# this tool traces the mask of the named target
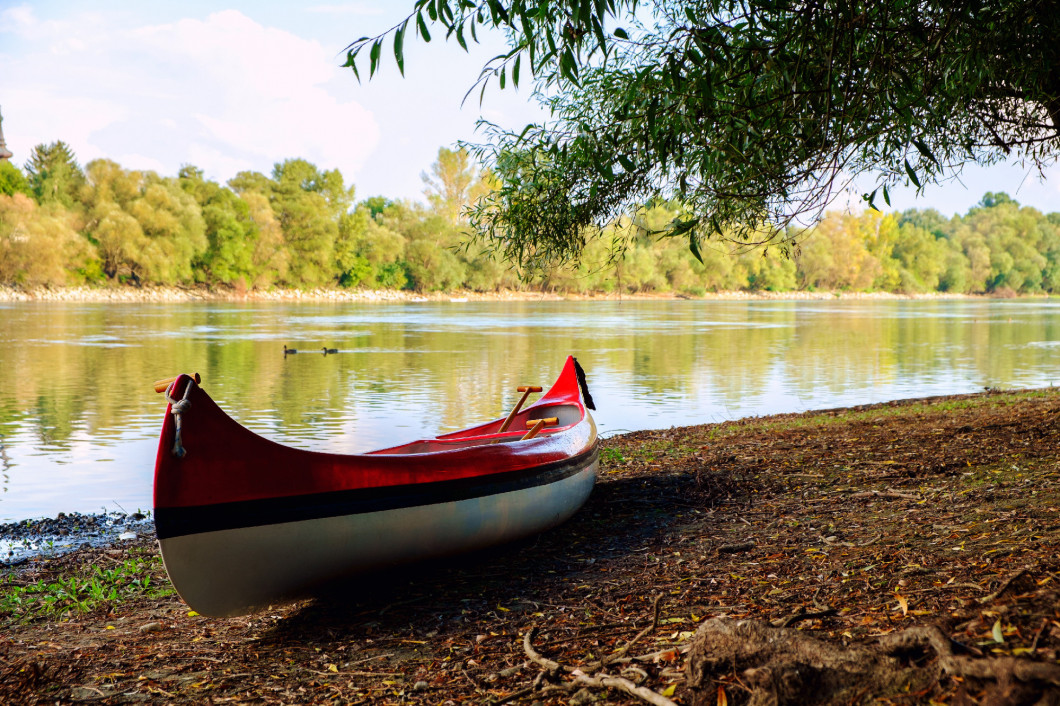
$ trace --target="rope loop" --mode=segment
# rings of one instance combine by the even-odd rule
[[[172,397],[167,389],[164,396],[171,407],[171,412],[174,416],[175,422],[175,437],[172,452],[176,458],[183,458],[187,453],[182,444],[182,415],[186,413],[191,407],[191,402],[188,398],[191,390],[195,383],[194,379],[189,377],[182,399],[178,400]]]

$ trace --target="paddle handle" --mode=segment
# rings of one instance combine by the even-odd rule
[[[558,417],[549,417],[547,418],[535,419],[526,421],[526,427],[529,428],[533,427],[538,421],[542,421],[546,425],[553,425],[558,423]]]
[[[533,438],[544,428],[546,420],[544,419],[537,419],[529,431],[519,440],[528,440]]]
[[[156,393],[164,393],[169,387],[180,375],[169,378],[156,381],[152,384]],[[196,384],[201,384],[201,378],[198,373],[194,373],[192,378]]]
[[[500,427],[497,433],[502,433],[508,430],[513,420],[531,393],[541,392],[543,388],[539,386],[519,386],[516,391],[524,393],[508,415]]]

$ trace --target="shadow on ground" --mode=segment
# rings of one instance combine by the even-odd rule
[[[470,608],[478,615],[500,604],[511,613],[534,612],[537,605],[569,601],[569,596],[556,600],[556,593],[604,560],[621,560],[679,533],[685,521],[675,508],[705,507],[746,497],[746,484],[731,478],[725,480],[693,470],[600,480],[586,505],[571,520],[552,530],[528,539],[463,555],[423,562],[365,576],[351,576],[320,589],[316,599],[262,636],[263,644],[286,644],[305,637],[319,644],[323,634],[337,640],[352,632],[363,633],[364,626],[393,634],[414,626],[417,633],[465,622]]]

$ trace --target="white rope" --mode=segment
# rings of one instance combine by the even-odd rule
[[[171,412],[174,416],[176,426],[174,444],[172,451],[173,455],[178,458],[183,458],[187,453],[182,444],[182,415],[189,410],[191,406],[191,402],[188,398],[191,390],[195,383],[193,379],[189,377],[182,399],[177,400],[170,396],[169,389],[166,390],[165,395],[167,401],[171,406]]]

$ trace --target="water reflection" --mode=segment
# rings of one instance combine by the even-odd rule
[[[1049,300],[1032,301],[748,302],[641,302],[326,304],[8,304],[0,312],[0,444],[4,493],[0,493],[0,521],[72,511],[149,507],[155,438],[164,406],[149,382],[182,371],[202,373],[206,389],[240,422],[278,441],[312,449],[352,453],[458,428],[502,413],[514,401],[516,385],[550,383],[568,352],[582,360],[598,405],[597,422],[605,433],[984,388],[1052,385],[1060,356],[1060,307]],[[284,357],[283,345],[310,351]],[[341,353],[323,356],[324,345]]]

